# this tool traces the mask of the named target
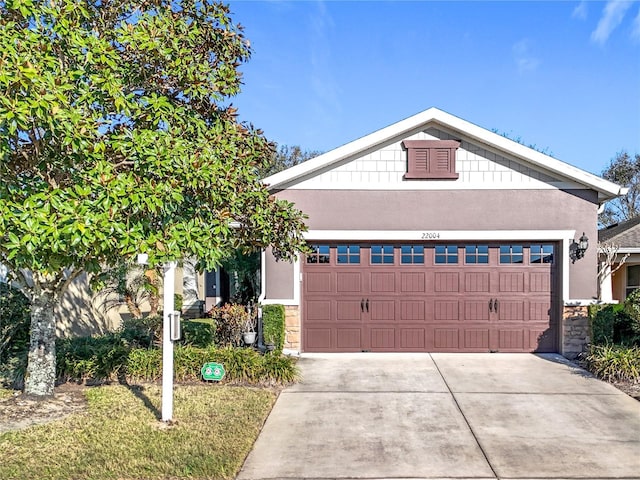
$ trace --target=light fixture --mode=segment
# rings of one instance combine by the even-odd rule
[[[580,259],[583,258],[585,253],[589,246],[588,239],[586,236],[584,232],[583,233],[578,242],[576,244],[574,240],[575,246],[575,255],[576,259]]]

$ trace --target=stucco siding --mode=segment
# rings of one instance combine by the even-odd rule
[[[294,298],[294,280],[293,276],[294,268],[294,264],[286,261],[277,261],[272,254],[270,249],[267,250],[264,268],[266,269],[266,277],[268,280],[265,286],[265,299],[270,300],[290,300]]]
[[[382,230],[448,231],[463,230],[467,231],[526,230],[576,230],[576,239],[584,232],[591,241],[591,247],[586,253],[585,258],[570,264],[570,291],[564,296],[579,299],[590,299],[598,295],[595,277],[597,232],[597,193],[589,190],[478,190],[446,191],[298,190],[290,189],[278,193],[278,197],[294,202],[296,206],[309,216],[307,223],[310,230]],[[267,289],[274,279],[268,274]]]
[[[293,189],[341,189],[368,188],[412,190],[488,188],[495,189],[510,189],[514,188],[545,189],[554,188],[553,184],[563,184],[566,189],[565,179],[556,178],[540,170],[524,165],[521,159],[509,158],[494,152],[483,146],[463,140],[456,153],[456,171],[459,175],[458,181],[450,182],[437,180],[431,181],[408,182],[402,178],[406,171],[407,154],[401,145],[403,140],[460,140],[460,135],[455,136],[434,128],[429,128],[407,136],[399,137],[381,147],[340,164],[289,187]]]

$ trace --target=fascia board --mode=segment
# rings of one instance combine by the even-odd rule
[[[266,178],[262,181],[268,185],[270,190],[276,190],[283,187],[301,177],[305,177],[349,157],[372,148],[377,145],[415,129],[430,122],[435,122],[454,130],[467,137],[508,153],[533,165],[568,178],[597,191],[601,202],[626,194],[623,188],[616,184],[530,148],[493,132],[433,107],[422,112],[351,142],[312,159]]]

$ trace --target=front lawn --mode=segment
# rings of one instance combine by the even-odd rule
[[[0,479],[147,479],[185,478],[190,479],[230,479],[235,477],[241,467],[277,397],[273,390],[242,387],[201,385],[178,385],[174,391],[174,423],[168,426],[158,420],[157,415],[161,408],[161,391],[159,386],[153,385],[140,388],[115,385],[87,389],[88,411],[43,425],[0,435]]]

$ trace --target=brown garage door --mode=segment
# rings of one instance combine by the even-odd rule
[[[303,267],[303,350],[310,352],[368,351],[529,352],[557,352],[557,319],[555,243],[521,243],[499,244],[477,243],[453,244],[360,244],[356,243],[332,244],[314,244],[314,253],[308,256]]]

